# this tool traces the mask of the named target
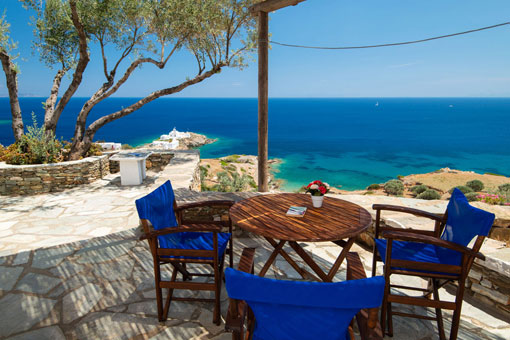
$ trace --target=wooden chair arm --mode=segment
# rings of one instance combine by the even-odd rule
[[[138,238],[141,240],[156,238],[156,237],[169,234],[183,232],[221,232],[221,225],[201,223],[203,224],[190,224],[182,225],[178,227],[169,227],[157,230],[154,230],[148,233],[144,233]]]
[[[227,207],[230,208],[235,202],[231,200],[209,200],[205,201],[200,201],[185,203],[180,204],[175,208],[175,212],[180,211],[187,209],[200,207],[221,206]]]
[[[382,233],[382,237],[392,240],[397,240],[408,241],[413,242],[426,243],[457,251],[463,254],[476,257],[485,260],[485,256],[479,252],[476,252],[469,248],[453,242],[448,241],[435,237],[398,231],[385,231]]]
[[[379,308],[362,309],[356,316],[356,318],[361,337],[364,340],[383,340],[382,330],[378,318],[378,314]],[[366,279],[366,275],[359,254],[355,252],[349,252],[346,257],[347,261],[347,280]]]
[[[230,299],[225,323],[225,331],[233,332],[239,336],[239,338],[242,338],[243,334],[245,320],[248,313],[248,305],[243,301],[238,300],[234,299]],[[238,270],[248,273],[253,273],[254,269],[254,262],[255,248],[244,248],[240,260],[238,267]]]
[[[443,218],[435,214],[425,211],[417,209],[400,206],[383,204],[374,204],[371,209],[383,211],[381,210],[383,210],[399,212],[411,214],[422,217],[428,218],[438,222],[441,222]]]

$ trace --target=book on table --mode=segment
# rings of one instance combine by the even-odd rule
[[[292,206],[288,209],[288,210],[286,214],[287,216],[298,217],[302,217],[304,216],[307,209],[306,207]]]

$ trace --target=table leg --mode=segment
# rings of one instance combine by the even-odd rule
[[[282,247],[279,252],[282,257],[289,263],[298,274],[300,274],[303,279],[310,279],[318,281],[320,281],[320,279],[314,275],[310,273],[298,265]],[[265,237],[265,238],[275,249],[278,244],[275,240],[271,239],[272,238]]]
[[[330,282],[339,269],[341,264],[345,258],[353,244],[355,240],[355,237],[350,237],[347,242],[343,241],[344,240],[334,241],[334,243],[339,245],[343,247],[342,251],[341,252],[330,270],[327,275],[327,276]]]
[[[323,282],[331,282],[331,280],[317,264],[306,252],[298,243],[294,241],[290,241],[289,243],[290,245],[296,252],[320,278]]]
[[[262,269],[259,274],[259,276],[263,277],[266,273],[280,251],[283,247],[285,245],[286,241],[280,241],[275,247],[275,248],[273,252],[268,259],[266,263]]]
[[[298,265],[283,248],[286,242],[282,240],[278,242],[271,238],[265,237],[266,240],[274,247],[274,251],[273,251],[258,276],[265,276],[271,265],[275,260],[277,255],[279,254],[301,275],[303,279],[312,279],[318,281],[331,282],[338,271],[343,261],[347,255],[355,240],[354,236],[346,241],[341,240],[333,242],[336,244],[343,247],[341,252],[335,261],[327,275],[305,250],[295,241],[289,241],[289,244],[293,249],[303,260],[318,276],[318,277],[309,272]]]

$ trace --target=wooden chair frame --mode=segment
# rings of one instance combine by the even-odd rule
[[[383,332],[388,328],[387,334],[393,337],[393,330],[392,315],[396,315],[437,321],[440,340],[445,340],[444,326],[441,309],[454,310],[450,336],[450,340],[456,340],[460,321],[462,301],[465,288],[465,281],[475,258],[486,259],[479,251],[486,236],[477,236],[472,249],[461,245],[441,239],[440,236],[444,229],[447,221],[447,211],[442,217],[428,212],[416,209],[391,205],[376,204],[372,207],[376,211],[375,240],[381,237],[387,239],[386,260],[384,267],[384,275],[386,283],[384,297],[381,312],[381,324]],[[461,265],[454,265],[420,262],[404,260],[391,259],[392,244],[394,240],[415,242],[431,244],[462,253]],[[433,220],[435,224],[433,231],[413,229],[405,229],[386,226],[382,227],[380,221],[383,210],[405,213]],[[423,288],[390,284],[390,278],[392,274],[397,274],[422,277],[428,279],[429,283],[427,289]],[[435,308],[435,317],[392,311],[392,303],[407,304]],[[456,296],[454,302],[443,301],[439,300],[439,288],[452,281],[458,281]],[[391,288],[407,289],[424,292],[422,297],[414,297],[391,294]],[[373,252],[372,276],[375,276],[377,261],[382,261],[374,241]],[[406,268],[404,270],[396,268]]]
[[[228,228],[228,232],[232,234],[232,224],[230,218],[226,221],[216,221],[206,222],[187,220],[183,220],[183,210],[202,207],[221,207],[230,208],[235,202],[227,200],[201,201],[182,204],[178,206],[174,198],[173,206],[178,226],[155,230],[147,219],[140,219],[143,230],[140,240],[147,239],[153,259],[158,316],[159,321],[166,321],[171,301],[191,301],[214,302],[213,322],[219,326],[221,313],[220,298],[225,254],[218,254],[218,234],[224,228]],[[213,250],[173,249],[159,247],[157,236],[180,232],[213,232]],[[213,291],[215,295],[214,299],[183,297],[173,297],[173,289],[183,289]],[[213,267],[213,273],[194,273],[187,271],[186,263],[198,263]],[[170,281],[161,281],[161,266],[171,264],[173,269]],[[225,253],[229,255],[229,266],[233,267],[233,238],[231,237]],[[194,276],[201,277],[214,277],[214,283],[189,282]],[[162,288],[167,288],[168,292],[165,303],[163,306]],[[182,277],[182,281],[176,280],[179,272]]]
[[[248,340],[252,338],[255,321],[254,315],[249,306],[243,300],[230,299],[227,315],[225,329],[232,333],[232,340]],[[362,309],[356,316],[358,326],[362,340],[383,340],[383,335],[382,330],[378,321],[378,314],[379,308]],[[346,257],[347,259],[347,280],[351,280],[367,278],[362,263],[358,254],[354,252],[349,252]],[[255,248],[245,248],[240,259],[238,270],[253,274],[254,272],[254,262]],[[349,333],[352,340],[354,340],[354,333],[352,329],[353,321],[349,327]]]

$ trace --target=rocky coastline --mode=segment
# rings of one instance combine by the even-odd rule
[[[256,191],[258,180],[258,161],[257,156],[251,155],[230,155],[224,157],[212,159],[201,159],[200,164],[202,175],[202,179],[203,189],[213,189],[214,192],[221,183],[223,178],[222,173],[226,173],[233,180],[233,173],[237,174],[239,181],[243,180],[247,184],[243,185],[243,191]],[[277,165],[281,163],[281,159],[268,159],[269,179],[269,190],[273,192],[278,192],[283,181],[275,179],[274,173],[277,172]],[[242,189],[240,187],[235,189]]]

